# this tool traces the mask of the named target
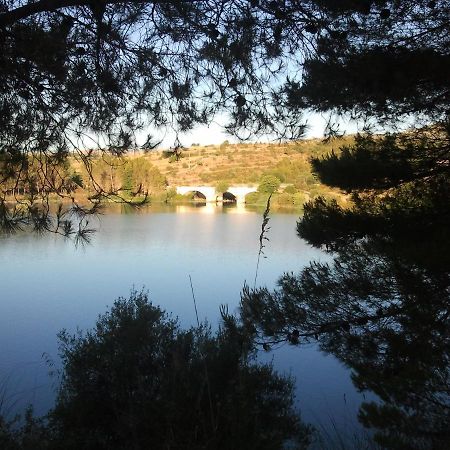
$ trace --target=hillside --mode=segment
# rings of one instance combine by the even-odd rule
[[[337,151],[343,145],[353,142],[353,136],[338,139],[325,143],[321,140],[315,139],[277,144],[267,144],[251,143],[231,144],[226,141],[220,145],[210,146],[193,146],[182,150],[176,155],[167,150],[136,154],[135,158],[145,158],[165,177],[169,186],[174,187],[184,185],[209,185],[213,186],[224,185],[247,184],[259,185],[262,177],[266,175],[273,175],[282,183],[272,203],[281,206],[301,206],[305,202],[319,195],[329,198],[333,198],[343,205],[347,204],[348,198],[342,192],[327,187],[319,183],[311,172],[309,158],[326,154],[332,150]],[[259,204],[265,204],[268,195],[250,194],[246,203]],[[175,201],[183,198],[171,198]],[[154,200],[159,196],[154,194]]]
[[[55,179],[55,184],[61,183],[61,192],[81,200],[97,195],[99,189],[113,195],[118,192],[121,197],[132,201],[145,198],[144,194],[148,192],[150,201],[170,202],[195,200],[195,194],[190,193],[183,196],[176,193],[176,186],[214,186],[219,193],[227,192],[228,186],[239,184],[259,186],[258,191],[247,195],[246,202],[250,204],[266,204],[269,191],[260,184],[264,180],[270,180],[271,186],[275,186],[274,205],[285,206],[301,206],[305,202],[320,195],[329,198],[333,198],[343,205],[347,202],[347,195],[320,184],[311,172],[309,161],[311,157],[321,156],[333,150],[338,151],[341,146],[352,143],[352,136],[325,143],[318,139],[278,144],[230,144],[226,141],[220,145],[212,146],[193,146],[179,150],[177,154],[170,150],[162,150],[131,152],[122,157],[113,157],[99,152],[92,157],[88,175],[85,165],[74,156],[69,159],[65,165],[54,168],[54,173],[49,175]],[[4,186],[5,194],[13,199],[22,196],[39,194],[43,188],[39,177],[34,175],[40,160],[30,160],[27,171],[20,179],[18,183]]]
[[[220,145],[203,147],[193,146],[182,151],[180,160],[176,161],[174,157],[167,157],[167,153],[163,151],[152,151],[145,155],[159,170],[166,178],[170,186],[185,185],[214,185],[223,180],[233,183],[244,184],[257,184],[263,174],[269,173],[275,175],[283,183],[298,185],[311,185],[317,183],[311,173],[308,161],[311,156],[319,156],[339,147],[353,138],[349,138],[336,140],[331,143],[324,143],[318,139],[307,140],[299,142],[276,144],[230,144],[226,142]]]

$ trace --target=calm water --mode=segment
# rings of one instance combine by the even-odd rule
[[[217,326],[220,304],[228,304],[231,312],[237,307],[242,286],[246,282],[253,286],[258,249],[258,240],[261,224],[261,214],[236,207],[223,209],[209,205],[197,208],[182,206],[158,211],[154,209],[134,214],[122,214],[118,211],[105,214],[96,225],[99,230],[90,246],[75,248],[72,242],[53,236],[18,235],[0,239],[1,282],[0,287],[0,384],[5,394],[3,409],[7,412],[20,411],[29,403],[33,403],[37,414],[44,413],[52,405],[55,380],[48,376],[50,359],[58,366],[56,333],[63,328],[71,330],[91,328],[99,314],[119,296],[127,296],[132,288],[147,289],[153,302],[172,312],[185,327],[194,324],[195,318],[189,282],[189,274],[193,281],[200,316]],[[304,420],[328,429],[334,421],[342,431],[352,433],[358,429],[356,412],[364,396],[356,392],[350,380],[350,372],[331,356],[322,354],[313,346],[299,349],[287,347],[260,356],[273,361],[278,370],[294,375],[297,380],[297,401]],[[298,239],[295,234],[296,214],[272,214],[265,256],[261,261],[257,284],[274,288],[277,278],[285,271],[297,271],[312,260],[326,260],[327,256]]]

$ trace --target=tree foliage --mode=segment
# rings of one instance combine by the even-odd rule
[[[450,375],[449,276],[444,267],[422,267],[398,254],[398,250],[373,244],[349,245],[342,249],[331,264],[313,263],[298,274],[284,274],[279,281],[279,289],[273,292],[266,289],[243,290],[241,306],[241,318],[249,333],[267,349],[283,341],[297,346],[317,341],[322,350],[334,355],[351,368],[353,382],[359,390],[374,392],[380,400],[373,403],[363,403],[360,410],[360,419],[364,425],[377,429],[376,440],[387,448],[404,449],[445,448],[450,437],[448,428],[450,399],[449,395]],[[422,254],[427,261],[428,248]]]
[[[271,117],[283,117],[282,110],[275,111],[272,100],[276,76],[287,72],[283,59],[295,51],[294,44],[306,52],[310,43],[302,37],[305,22],[311,20],[312,2],[297,10],[270,2],[251,2],[236,0],[227,3],[213,0],[197,1],[88,1],[84,0],[63,2],[38,0],[28,3],[17,0],[1,0],[0,5],[0,120],[1,204],[3,230],[22,228],[44,216],[42,229],[70,234],[74,231],[71,217],[95,212],[98,199],[110,197],[110,193],[97,184],[92,173],[90,149],[107,151],[113,155],[119,155],[138,144],[136,136],[148,130],[173,129],[177,133],[192,129],[195,125],[209,123],[221,110],[229,114],[228,131],[238,133],[246,131],[256,134],[268,131],[296,135],[302,131],[298,112],[286,114],[286,120],[273,121]],[[52,220],[45,207],[50,193],[71,199],[64,177],[58,175],[58,184],[46,179],[49,171],[59,172],[61,163],[70,154],[85,166],[91,183],[98,191],[93,210],[74,203],[65,220]],[[35,161],[39,177],[46,185],[38,194],[13,195],[3,186],[31,176],[27,169],[31,161]],[[146,149],[154,148],[155,140],[151,136],[141,145]],[[17,207],[11,210],[8,200],[13,200]]]
[[[265,194],[271,194],[275,192],[279,189],[281,183],[279,179],[276,177],[272,175],[263,175],[260,180],[260,182],[258,186],[258,191]]]
[[[434,122],[444,119],[448,113],[450,87],[449,82],[450,65],[449,44],[449,0],[435,1],[414,1],[364,0],[360,2],[349,1],[337,2],[317,1],[318,5],[325,17],[326,31],[319,34],[317,42],[317,54],[306,60],[304,78],[301,83],[294,80],[283,87],[291,107],[309,107],[322,112],[333,110],[339,113],[343,112],[370,120],[376,119],[396,124],[399,119],[412,116],[416,118],[432,118]]]
[[[318,43],[318,57],[306,61],[304,83],[290,82],[284,90],[291,105],[363,118],[369,125],[378,124],[394,127],[407,117],[413,127],[405,132],[392,132],[383,136],[367,133],[358,136],[355,142],[311,161],[314,173],[321,182],[351,192],[353,203],[348,209],[319,197],[305,205],[305,213],[297,225],[298,234],[311,244],[329,252],[332,259],[330,263],[312,263],[297,274],[283,274],[276,290],[245,288],[242,294],[241,319],[248,332],[267,349],[280,341],[298,345],[314,341],[325,351],[333,354],[352,369],[353,380],[359,390],[372,390],[379,398],[379,402],[362,404],[360,412],[361,423],[377,430],[375,438],[383,447],[401,449],[447,448],[449,440],[450,326],[449,317],[450,293],[448,228],[450,223],[449,195],[450,191],[449,163],[450,149],[448,108],[449,94],[449,8],[448,2],[350,2],[321,2],[328,15],[341,18]]]
[[[240,338],[241,334],[230,317],[224,315],[225,325],[214,335],[206,325],[182,331],[175,320],[149,302],[146,293],[133,292],[129,299],[118,298],[109,312],[100,316],[94,328],[88,332],[72,335],[64,331],[59,336],[63,365],[62,380],[56,405],[49,414],[46,434],[36,434],[35,448],[98,449],[167,449],[221,449],[238,448],[261,449],[284,449],[287,444],[306,449],[311,431],[301,422],[293,404],[293,385],[291,380],[276,373],[270,365],[259,364],[252,360],[248,345]],[[28,432],[24,429],[12,441],[21,443]]]
[[[387,120],[416,114],[442,121],[447,111],[449,86],[448,1],[374,0],[335,2],[316,0],[277,2],[262,0],[146,1],[113,0],[99,1],[76,0],[62,2],[41,0],[25,3],[20,0],[1,0],[0,5],[0,103],[1,221],[3,230],[12,230],[38,222],[45,223],[41,228],[63,233],[74,232],[73,217],[95,212],[97,200],[111,197],[92,176],[90,149],[101,149],[117,156],[138,144],[137,136],[150,129],[172,128],[178,133],[209,122],[217,114],[226,112],[229,119],[226,130],[241,137],[269,133],[282,137],[299,137],[305,129],[300,117],[304,109],[331,110]],[[93,211],[74,202],[66,217],[52,220],[45,206],[50,194],[70,198],[70,180],[58,174],[56,182],[47,178],[48,172],[61,173],[61,164],[70,154],[86,166],[88,176],[84,181],[98,189]],[[2,186],[35,182],[28,170],[30,163],[37,167],[37,176],[46,187],[35,194],[18,194]],[[146,149],[154,148],[155,139],[150,136],[141,146]],[[15,201],[16,209],[11,209],[7,200]]]

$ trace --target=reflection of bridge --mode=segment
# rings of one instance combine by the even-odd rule
[[[238,202],[236,203],[245,203],[245,196],[248,194],[257,190],[257,186],[239,186],[229,186],[226,192],[217,192],[215,187],[209,186],[178,186],[176,189],[177,193],[184,195],[192,192],[197,193],[204,197],[206,202],[220,202],[225,199]]]

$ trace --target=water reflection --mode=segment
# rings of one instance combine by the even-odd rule
[[[149,210],[133,210],[133,214],[122,214],[119,206],[99,217],[99,230],[90,246],[75,249],[73,244],[52,236],[18,235],[0,239],[0,262],[2,269],[0,288],[0,375],[3,380],[9,376],[8,390],[16,411],[23,411],[29,402],[35,403],[37,415],[43,413],[53,404],[54,394],[52,382],[47,376],[48,368],[42,358],[44,351],[58,365],[56,333],[61,329],[92,328],[97,317],[120,295],[127,296],[131,287],[148,287],[151,301],[178,316],[183,327],[195,324],[195,318],[188,276],[192,276],[201,321],[206,317],[216,328],[220,304],[228,304],[232,312],[237,306],[244,281],[254,280],[261,216],[252,209],[242,214],[232,213],[232,208],[218,209],[216,214],[200,214],[198,208],[187,208],[183,214],[174,214],[175,207],[157,209],[152,206]],[[297,405],[303,412],[304,421],[329,425],[329,415],[339,421],[344,407],[348,413],[347,424],[355,430],[355,415],[362,398],[351,385],[348,370],[333,358],[327,357],[312,347],[295,356],[286,351],[275,356],[275,367],[298,378],[296,387]],[[313,259],[326,260],[330,258],[295,237],[296,214],[272,214],[269,242],[265,250],[267,258],[262,261],[258,281],[272,288],[283,270],[297,270]]]

